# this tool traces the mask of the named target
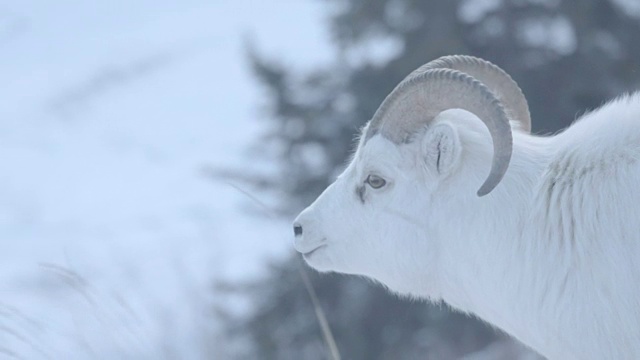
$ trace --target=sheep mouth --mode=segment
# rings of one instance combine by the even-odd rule
[[[324,248],[328,245],[324,244],[323,244],[312,250],[302,254],[305,259],[309,258],[311,255],[320,249]]]

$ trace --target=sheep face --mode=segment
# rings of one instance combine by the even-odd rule
[[[439,188],[442,181],[451,174],[458,164],[459,144],[456,129],[445,121],[437,123],[414,137],[413,141],[397,145],[378,134],[359,146],[352,162],[333,184],[322,193],[317,200],[301,213],[294,222],[295,246],[310,266],[322,272],[332,271],[366,276],[378,280],[390,288],[401,293],[415,292],[416,282],[434,284],[434,279],[418,278],[417,273],[437,274],[438,236],[434,224],[436,220],[430,205],[435,196],[448,196]],[[434,291],[427,291],[431,296]]]

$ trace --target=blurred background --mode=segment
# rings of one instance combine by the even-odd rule
[[[497,63],[519,83],[530,103],[534,133],[547,134],[560,131],[583,113],[620,94],[640,88],[640,2],[633,0],[297,0],[268,2],[207,0],[80,1],[6,0],[0,6],[0,358],[45,359],[330,359],[310,297],[302,282],[301,270],[308,272],[343,359],[538,359],[535,354],[474,318],[449,311],[447,306],[400,299],[362,278],[315,274],[304,266],[291,249],[290,220],[336,177],[351,152],[356,131],[370,118],[381,101],[406,74],[422,64],[445,54],[471,54]]]

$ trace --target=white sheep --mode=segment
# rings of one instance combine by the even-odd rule
[[[448,303],[456,309],[473,314],[498,327],[550,359],[640,359],[640,93],[623,97],[587,114],[559,135],[544,137],[531,135],[528,106],[519,88],[509,76],[490,62],[466,56],[450,56],[433,61],[410,74],[385,100],[363,131],[351,165],[294,221],[295,246],[309,265],[318,270],[362,275],[376,280],[398,294]]]

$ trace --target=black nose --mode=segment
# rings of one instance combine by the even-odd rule
[[[297,236],[301,236],[303,232],[302,226],[298,224],[294,224],[293,228],[294,230],[294,235]]]

